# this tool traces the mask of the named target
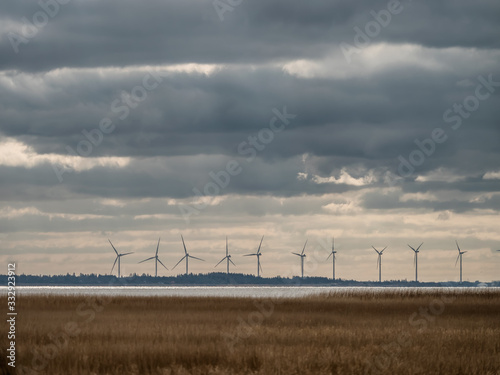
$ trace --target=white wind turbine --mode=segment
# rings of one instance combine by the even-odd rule
[[[206,261],[204,260],[190,255],[187,251],[185,243],[182,234],[181,237],[182,240],[185,253],[185,256],[181,258],[179,262],[172,268],[175,269],[177,265],[183,261],[185,258],[186,262],[186,275],[188,275],[188,259],[191,258],[196,259],[202,261]]]
[[[333,280],[335,280],[335,270],[336,254],[337,252],[334,247],[334,238],[332,238],[332,248],[331,252],[326,260],[328,260],[331,256],[332,258],[333,276]]]
[[[158,256],[158,252],[159,248],[160,238],[159,238],[157,247],[155,256],[148,258],[138,263],[142,263],[151,260],[155,259],[155,277],[157,277],[157,267],[158,261],[167,271],[168,269],[161,261]]]
[[[257,258],[257,277],[261,276],[260,275],[260,270],[262,270],[262,268],[260,264],[260,256],[262,255],[261,251],[261,247],[264,236],[263,235],[259,245],[258,250],[257,252],[252,254],[247,254],[243,256],[256,256]]]
[[[409,248],[414,251],[414,256],[415,274],[415,281],[418,282],[418,255],[420,247],[424,244],[422,242],[417,248],[417,249],[414,248],[408,244]]]
[[[302,252],[300,253],[301,254],[292,252],[292,254],[299,256],[301,259],[301,277],[303,280],[304,274],[304,259],[306,256],[306,254],[304,254],[305,248],[307,243],[307,239],[306,241],[303,248]]]
[[[218,266],[219,264],[225,260],[227,260],[227,274],[229,274],[229,263],[231,263],[235,266],[236,266],[232,260],[231,259],[231,255],[229,255],[228,250],[228,244],[227,235],[226,238],[226,256],[219,261],[214,268]]]
[[[118,261],[118,278],[122,277],[121,276],[121,262],[120,260],[122,256],[124,256],[134,253],[132,252],[120,254],[119,254],[116,249],[113,245],[109,239],[108,240],[110,243],[117,256],[116,257],[112,268],[110,273],[112,273],[115,265]]]
[[[462,283],[462,255],[466,253],[468,251],[461,251],[460,247],[459,246],[457,240],[456,242],[458,253],[455,265],[455,268],[459,259],[460,261],[460,283]]]
[[[377,250],[372,244],[372,247],[377,253],[378,254],[377,265],[379,269],[379,282],[381,282],[381,257],[384,251],[387,247],[387,246],[383,249],[381,251]]]

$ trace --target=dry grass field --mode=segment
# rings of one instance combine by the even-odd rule
[[[435,374],[500,375],[500,293],[449,295],[445,294],[409,295],[386,293],[376,296],[365,295],[323,296],[279,300],[223,298],[95,297],[27,296],[18,298],[17,347],[17,374],[46,374],[57,375],[80,374],[390,374]],[[2,373],[8,374],[7,365],[2,361]],[[3,347],[8,347],[3,337]]]

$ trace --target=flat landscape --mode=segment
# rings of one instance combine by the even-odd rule
[[[500,292],[471,292],[464,293],[406,294],[391,292],[374,295],[326,295],[284,299],[173,297],[129,297],[29,296],[19,297],[17,303],[17,374],[313,374],[439,374],[500,375]],[[2,362],[3,374],[15,374]]]

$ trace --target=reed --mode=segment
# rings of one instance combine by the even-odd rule
[[[500,375],[500,293],[392,293],[328,295],[291,299],[136,297],[23,296],[18,297],[17,348],[17,374],[25,374],[252,374],[437,374]],[[4,374],[8,373],[4,362],[0,362]]]

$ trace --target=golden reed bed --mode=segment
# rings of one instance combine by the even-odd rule
[[[185,298],[175,297],[87,297],[33,296],[19,297],[17,303],[17,374],[284,374],[437,374],[500,375],[500,293],[475,294],[471,293],[455,295],[442,293],[403,295],[393,292],[376,295],[338,296],[319,296],[294,299]],[[3,355],[0,361],[3,374],[14,374]],[[5,333],[2,338],[3,347],[8,349],[7,338]]]

